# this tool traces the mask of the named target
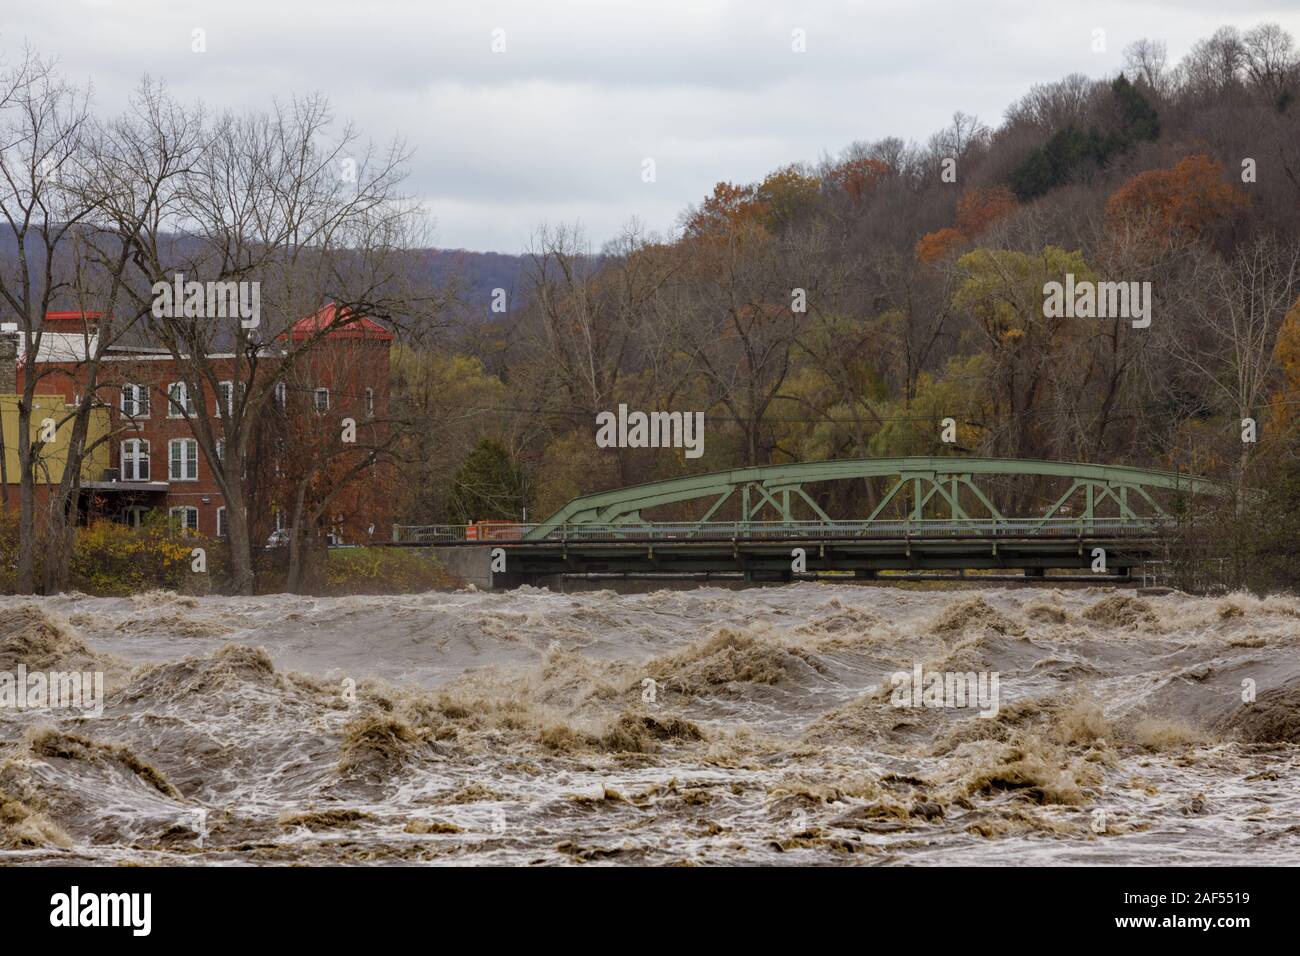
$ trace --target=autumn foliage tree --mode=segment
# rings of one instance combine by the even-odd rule
[[[860,201],[873,192],[879,181],[888,175],[891,171],[888,165],[880,160],[868,158],[855,158],[846,160],[833,166],[827,173],[824,180],[827,185],[844,193],[855,203]]]
[[[756,195],[764,210],[761,220],[766,229],[775,234],[794,224],[814,211],[819,198],[821,185],[820,178],[805,173],[797,165],[790,165],[772,172],[757,186]]]
[[[915,255],[917,260],[924,263],[934,263],[945,258],[967,239],[960,230],[950,227],[946,227],[924,235],[917,243],[915,249]]]
[[[989,187],[978,187],[967,192],[958,202],[956,228],[967,237],[974,237],[983,233],[996,221],[1008,215],[1016,209],[1018,204],[1013,192],[1003,184]]]
[[[768,211],[768,206],[759,199],[757,187],[753,185],[737,185],[727,182],[717,182],[713,191],[699,206],[690,212],[684,224],[684,235],[690,238],[702,239],[712,238],[759,226]]]
[[[943,259],[964,242],[974,239],[983,233],[997,221],[1012,213],[1018,206],[1014,193],[1003,184],[989,187],[977,187],[969,191],[957,202],[956,227],[947,227],[927,234],[916,244],[915,255],[918,261],[930,263]]]
[[[1281,429],[1291,429],[1296,419],[1297,407],[1300,403],[1300,298],[1298,298],[1288,311],[1279,330],[1274,350],[1274,359],[1280,375],[1279,387],[1271,402],[1272,422]]]
[[[1194,238],[1211,226],[1246,205],[1246,197],[1240,190],[1223,180],[1224,166],[1205,155],[1197,154],[1186,157],[1172,168],[1150,170],[1137,174],[1112,194],[1106,205],[1108,223],[1114,228],[1132,228],[1161,237]]]
[[[818,177],[805,173],[796,165],[789,165],[772,172],[759,184],[737,185],[727,182],[717,183],[712,194],[686,218],[684,231],[687,236],[695,238],[735,238],[738,233],[760,229],[769,234],[777,234],[814,210],[820,195],[821,182]]]

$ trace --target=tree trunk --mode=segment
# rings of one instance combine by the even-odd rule
[[[74,420],[64,469],[57,491],[52,490],[48,513],[49,536],[45,546],[44,593],[50,595],[65,592],[70,585],[70,568],[75,545],[81,483],[81,469],[86,457],[85,445],[91,409],[89,396],[94,392],[89,391]]]
[[[1246,480],[1251,450],[1251,444],[1243,440],[1241,451],[1237,462],[1235,487],[1236,497],[1236,512],[1239,516],[1244,513],[1246,494]],[[1239,418],[1244,421],[1249,415],[1249,411],[1239,413]]]
[[[2,419],[0,419],[0,511],[7,511],[9,503],[9,493],[6,449],[2,424]]]
[[[285,590],[290,593],[301,593],[304,559],[302,546],[306,533],[303,518],[306,483],[299,483],[290,524],[289,547],[289,565],[286,579]]]
[[[75,515],[66,518],[55,510],[56,505],[61,512],[64,502],[51,502],[51,507],[48,537],[44,544],[43,552],[45,557],[44,574],[44,593],[50,595],[62,593],[69,588],[71,561],[76,538],[75,523]]]
[[[302,576],[302,535],[296,524],[291,527],[289,539],[289,559],[284,590],[288,593],[299,593]]]
[[[228,541],[230,560],[231,594],[253,596],[255,580],[252,562],[252,551],[248,518],[244,505],[241,482],[230,482],[225,497]]]
[[[21,473],[20,494],[19,546],[16,574],[16,592],[20,594],[33,594],[35,586],[35,520],[34,497],[34,471],[31,460],[30,415],[30,404],[25,401],[20,405],[18,428],[20,469]]]

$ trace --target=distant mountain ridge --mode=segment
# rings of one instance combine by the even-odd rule
[[[461,249],[427,249],[419,253],[428,261],[430,278],[436,286],[445,287],[454,283],[465,317],[491,317],[490,307],[495,289],[505,289],[507,305],[515,305],[524,293],[525,287],[524,277],[528,264],[527,256],[488,252],[477,252]]]
[[[425,276],[435,288],[455,288],[458,317],[468,319],[493,317],[490,310],[494,289],[505,289],[507,303],[513,309],[520,301],[526,287],[524,277],[528,264],[528,256],[457,249],[428,248],[411,251],[418,272],[427,269]],[[17,240],[8,225],[0,225],[0,268],[10,270],[17,263]],[[34,253],[32,263],[40,262],[39,241],[29,238],[29,250]],[[12,315],[2,321],[13,321]]]

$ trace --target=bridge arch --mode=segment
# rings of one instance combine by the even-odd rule
[[[1183,473],[1077,462],[995,458],[943,457],[904,457],[838,460],[750,467],[669,479],[577,497],[524,535],[527,540],[540,540],[565,527],[588,525],[634,525],[642,523],[642,510],[699,499],[711,500],[699,524],[704,525],[730,501],[739,505],[743,524],[754,520],[767,507],[786,521],[792,520],[793,502],[799,502],[821,521],[876,521],[892,502],[909,501],[908,517],[921,518],[933,501],[953,521],[1004,519],[978,480],[990,476],[1050,477],[1064,479],[1068,489],[1039,518],[1045,521],[1080,507],[1079,517],[1089,521],[1103,504],[1114,509],[1120,518],[1165,518],[1166,513],[1151,492],[1157,490],[1185,494],[1225,495],[1231,491],[1219,482]],[[807,492],[804,485],[855,478],[895,478],[892,485],[870,514],[850,519],[831,519]],[[974,503],[988,514],[974,514],[964,501]]]

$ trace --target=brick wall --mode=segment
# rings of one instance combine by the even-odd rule
[[[16,392],[16,366],[18,338],[16,334],[9,332],[0,332],[0,394],[12,393]]]

